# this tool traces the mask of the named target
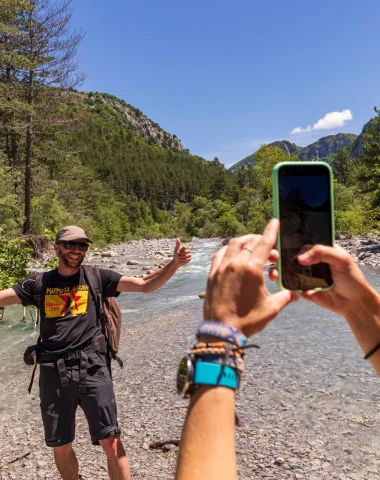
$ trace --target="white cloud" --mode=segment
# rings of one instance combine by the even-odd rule
[[[296,134],[314,131],[315,130],[329,130],[342,127],[349,121],[353,119],[352,112],[348,109],[340,111],[327,113],[324,117],[320,119],[312,126],[307,126],[306,128],[298,127],[294,128],[291,132],[291,134]]]

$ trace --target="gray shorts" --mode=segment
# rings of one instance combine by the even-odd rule
[[[88,421],[91,440],[94,445],[99,445],[99,441],[114,435],[119,436],[120,432],[117,422],[117,412],[112,380],[107,367],[97,365],[89,367],[87,371],[86,393],[80,393],[78,388],[79,382],[79,366],[75,364],[67,367],[69,386],[62,387],[57,367],[41,365],[39,382],[40,392],[40,404],[45,433],[46,446],[53,447],[61,446],[72,442],[75,437],[75,415],[78,404],[82,408]]]

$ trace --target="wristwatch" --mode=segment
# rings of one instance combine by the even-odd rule
[[[240,377],[238,371],[230,366],[217,362],[209,362],[198,360],[196,362],[194,355],[187,355],[182,358],[179,367],[177,377],[177,393],[185,398],[191,395],[197,387],[201,385],[222,386],[230,388],[234,390],[238,389]]]

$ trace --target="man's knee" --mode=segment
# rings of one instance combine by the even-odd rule
[[[71,443],[60,446],[54,447],[54,455],[56,458],[60,458],[65,457],[71,453],[72,451],[72,443]]]
[[[101,445],[107,456],[112,456],[119,457],[125,455],[125,452],[123,446],[119,437],[114,435],[102,440],[99,440],[99,444]]]

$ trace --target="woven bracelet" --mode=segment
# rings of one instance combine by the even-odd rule
[[[197,331],[196,335],[198,339],[202,335],[206,335],[211,336],[216,338],[220,338],[227,342],[231,343],[239,347],[243,346],[247,343],[248,339],[241,331],[227,324],[220,322],[212,320],[207,320],[202,322]]]
[[[380,341],[376,346],[365,355],[364,358],[366,360],[373,355],[376,351],[380,349]]]

